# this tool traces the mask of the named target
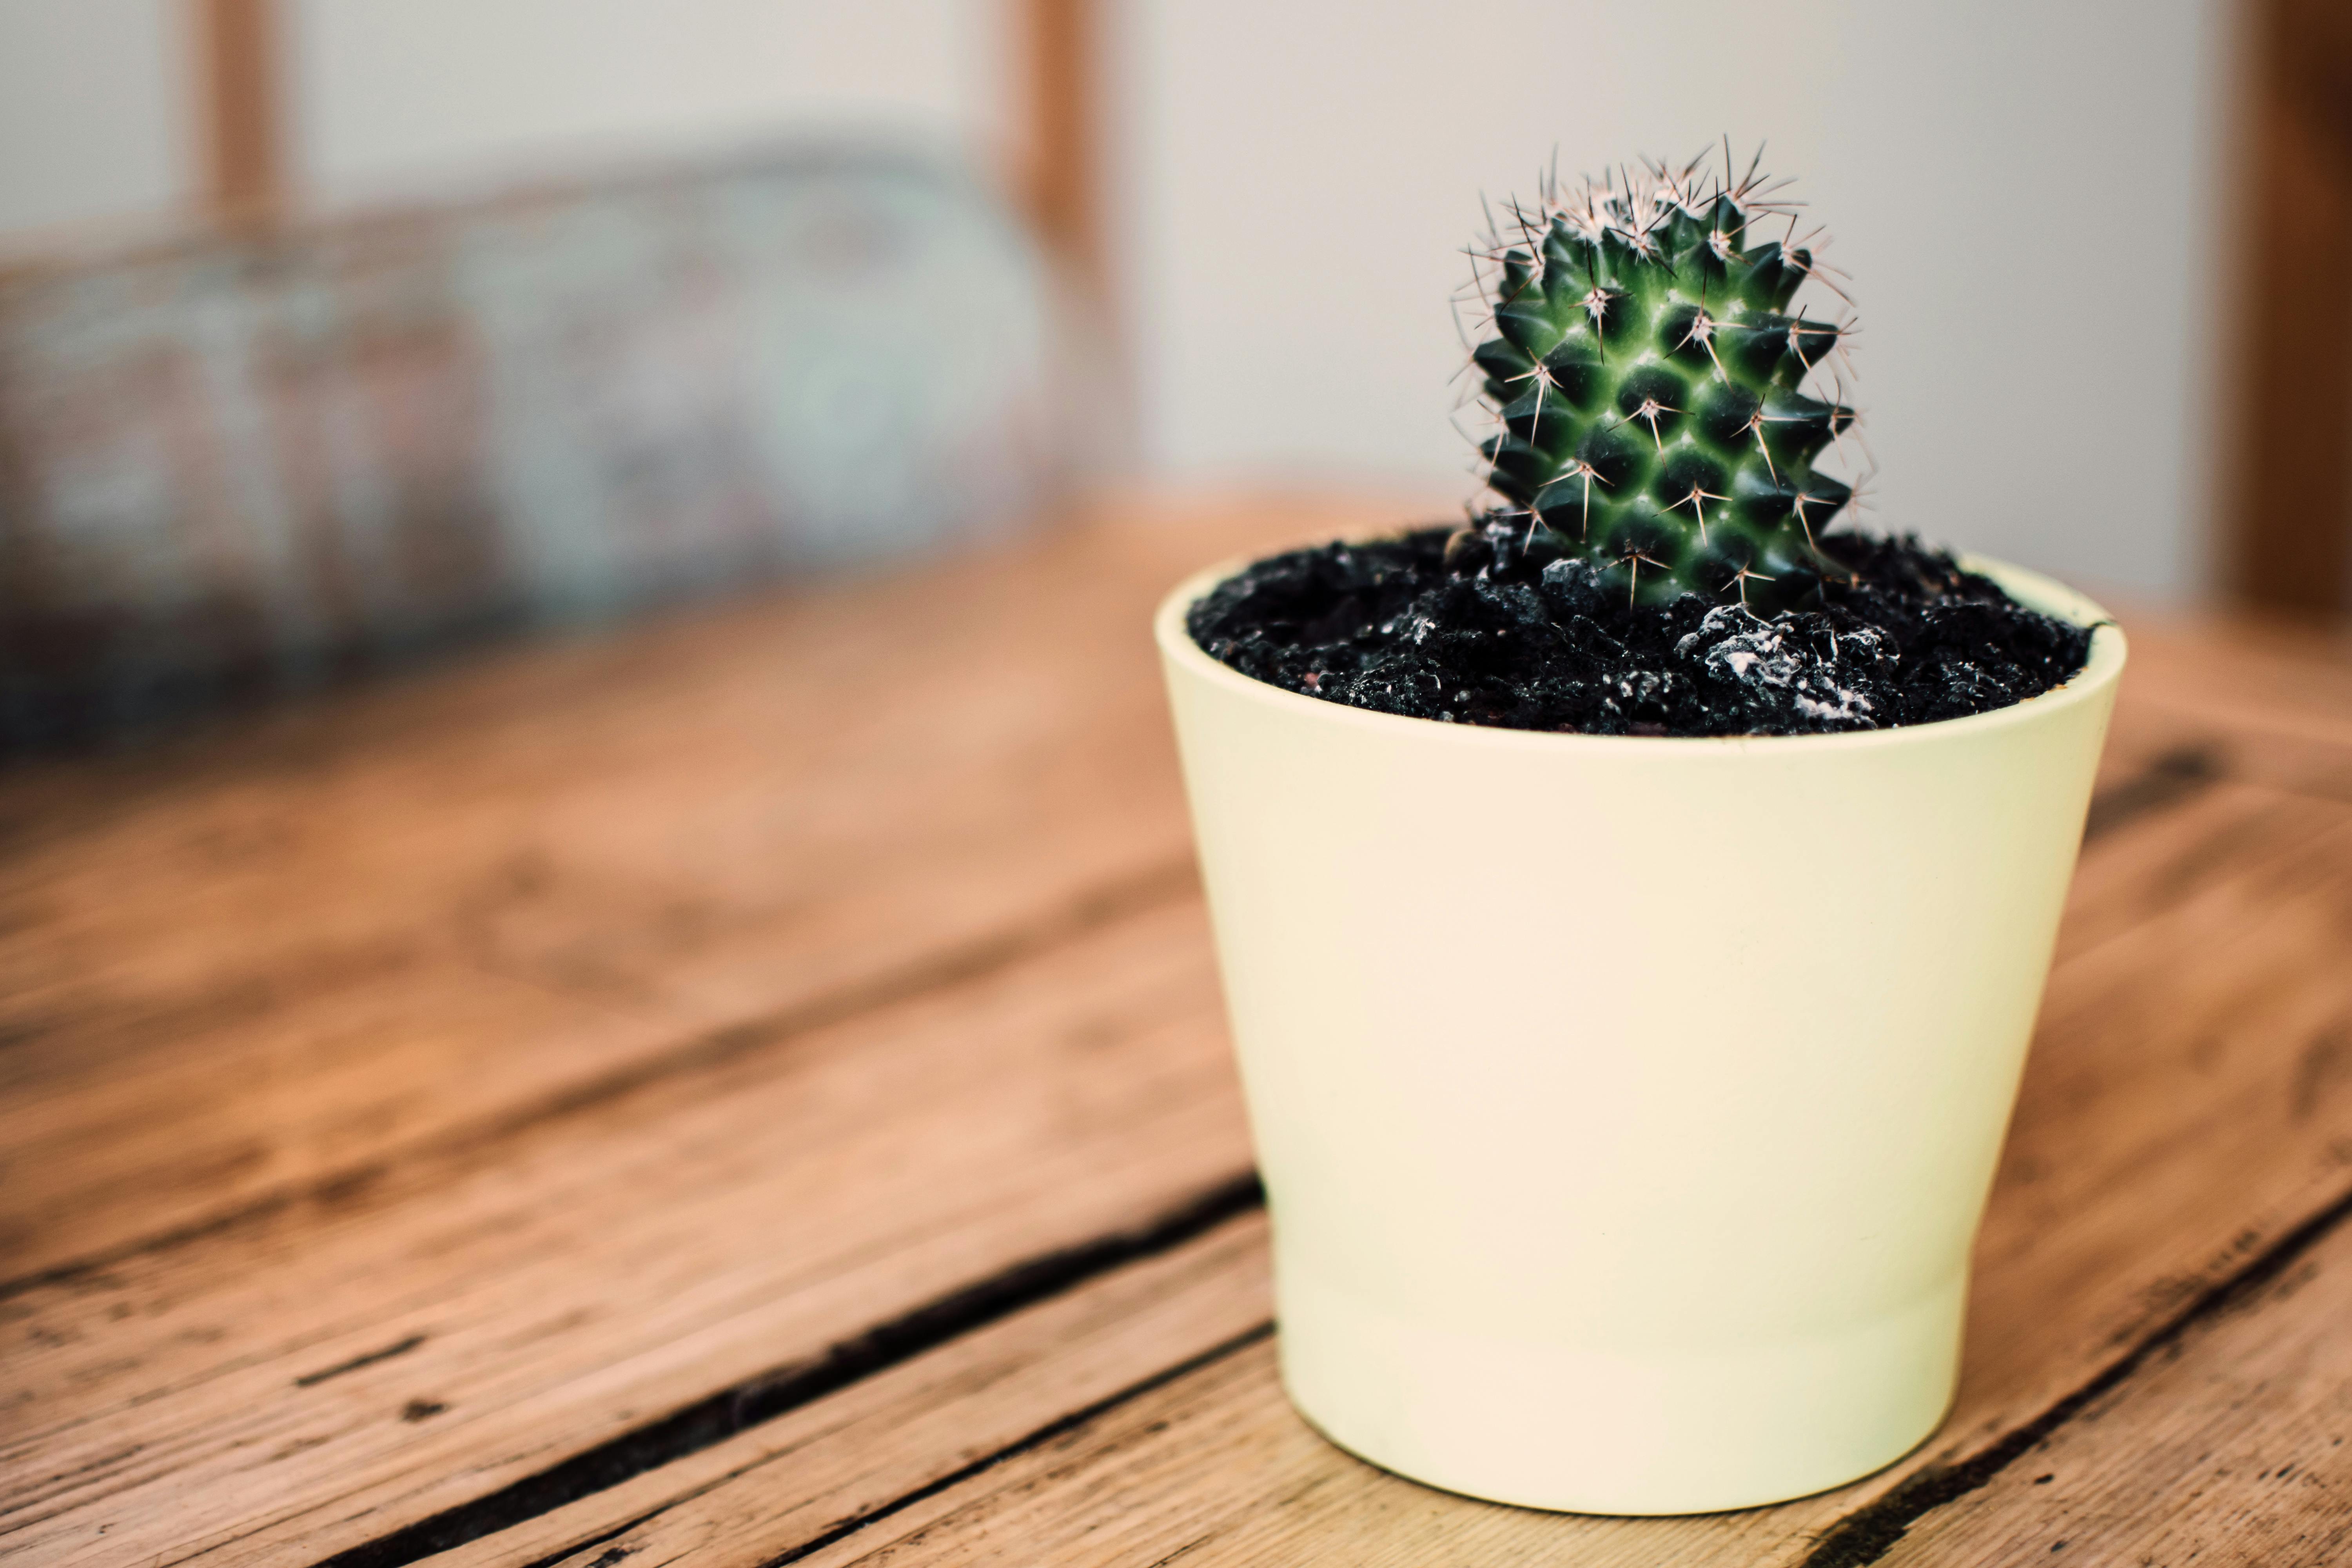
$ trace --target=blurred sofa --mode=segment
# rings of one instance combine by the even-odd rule
[[[304,689],[525,628],[600,622],[749,583],[912,552],[1012,528],[1050,506],[1070,464],[1067,324],[1027,237],[990,195],[952,170],[887,155],[813,153],[248,236],[209,235],[131,253],[47,260],[0,277],[0,752],[15,753],[141,730],[233,701]]]

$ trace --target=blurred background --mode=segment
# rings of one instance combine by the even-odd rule
[[[2235,606],[2326,621],[2352,602],[2352,7],[2335,0],[1795,0],[1638,6],[1582,0],[1255,5],[1207,0],[0,0],[0,730],[16,751],[117,730],[255,692],[302,688],[522,625],[601,619],[687,595],[992,536],[1103,495],[1372,493],[1409,517],[1454,514],[1474,489],[1468,445],[1452,424],[1463,353],[1448,308],[1486,197],[1531,191],[1540,169],[1759,146],[1829,230],[1859,308],[1858,395],[1878,465],[1876,524],[2014,559],[2140,604]]]

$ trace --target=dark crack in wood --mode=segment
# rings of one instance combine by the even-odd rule
[[[330,1367],[296,1377],[294,1387],[308,1388],[353,1371],[405,1354],[426,1342],[427,1336],[422,1332],[413,1334],[391,1345],[362,1354]]]
[[[1041,1426],[1020,1438],[923,1486],[839,1522],[822,1534],[764,1561],[759,1568],[783,1568],[927,1499],[936,1496],[995,1467],[1078,1429],[1123,1405],[1205,1368],[1274,1334],[1276,1324],[1268,1319],[1201,1352]]]
[[[2124,1384],[2154,1357],[2174,1346],[2200,1324],[2242,1305],[2352,1215],[2352,1191],[2348,1191],[2198,1294],[2184,1308],[2081,1385],[1975,1455],[1956,1464],[1924,1467],[1873,1502],[1838,1521],[1821,1535],[1798,1568],[1864,1568],[1880,1561],[1921,1518],[1988,1485],[2011,1465],[2043,1443],[2092,1404]]]
[[[1039,1255],[835,1344],[816,1356],[769,1370],[494,1491],[329,1557],[318,1568],[396,1568],[490,1535],[694,1454],[1115,1269],[1167,1252],[1263,1205],[1263,1192],[1254,1172],[1221,1183],[1142,1226]],[[612,1538],[607,1535],[566,1549],[573,1552]]]
[[[2223,778],[2226,771],[2220,750],[2210,744],[2198,743],[2173,748],[2157,756],[2137,775],[2095,795],[2088,808],[2083,837],[2085,844],[2143,816],[2187,800]]]

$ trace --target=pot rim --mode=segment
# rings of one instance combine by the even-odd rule
[[[1989,577],[2020,603],[2094,631],[2084,667],[2067,681],[2036,696],[1989,712],[1878,730],[1790,735],[1632,736],[1528,730],[1438,721],[1356,708],[1292,691],[1234,670],[1199,647],[1184,625],[1186,612],[1206,594],[1263,556],[1233,557],[1185,577],[1162,600],[1153,616],[1155,640],[1168,663],[1236,695],[1303,721],[1386,730],[1399,739],[1447,737],[1449,744],[1626,754],[1671,751],[1693,757],[1793,749],[1863,749],[1959,740],[2011,725],[2033,722],[2096,698],[2119,679],[2128,649],[2122,629],[2100,605],[2050,577],[1994,558],[1958,552],[1961,567]]]

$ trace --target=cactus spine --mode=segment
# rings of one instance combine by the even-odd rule
[[[1591,561],[1633,600],[1661,604],[1688,592],[1766,610],[1813,602],[1823,576],[1843,572],[1816,546],[1820,531],[1852,500],[1852,488],[1813,468],[1814,458],[1853,423],[1853,410],[1801,391],[1811,374],[1841,351],[1849,326],[1788,313],[1797,289],[1820,271],[1809,249],[1770,240],[1748,243],[1751,224],[1793,216],[1750,171],[1736,183],[1726,174],[1700,184],[1699,160],[1679,170],[1654,165],[1563,195],[1554,184],[1538,209],[1514,208],[1483,249],[1480,284],[1496,334],[1473,353],[1501,429],[1482,444],[1490,488],[1512,505],[1496,518],[1522,524],[1556,552]]]

